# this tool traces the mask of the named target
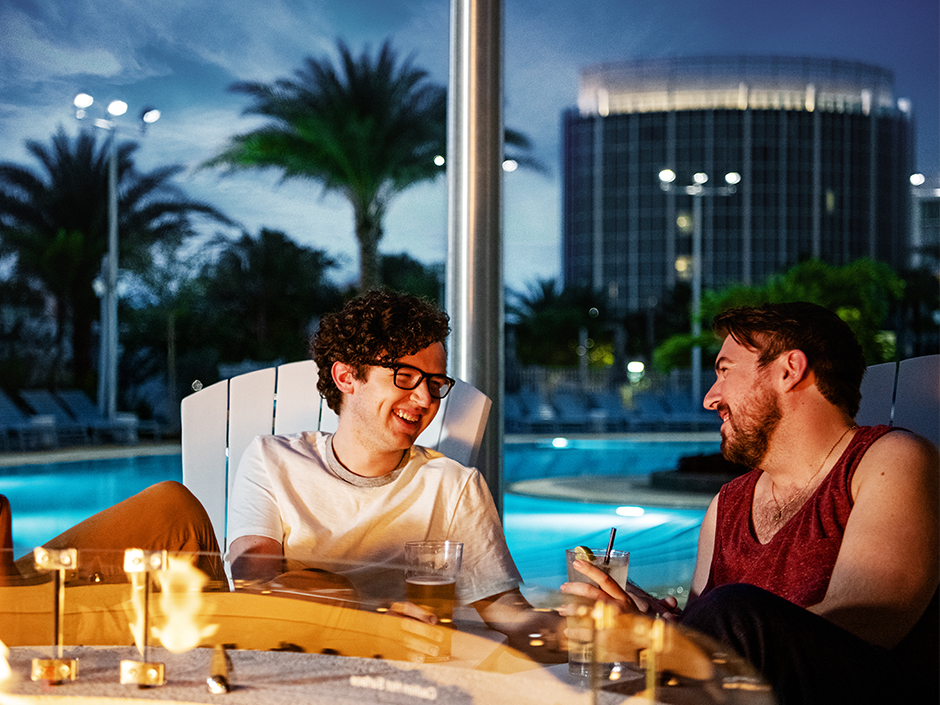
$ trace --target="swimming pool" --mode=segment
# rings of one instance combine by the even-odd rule
[[[510,550],[528,587],[554,589],[565,580],[564,550],[574,545],[605,546],[612,526],[617,528],[616,548],[631,551],[630,577],[644,586],[663,589],[689,585],[699,529],[705,509],[630,508],[630,515],[617,514],[618,505],[576,502],[515,495],[507,492],[504,497],[504,527]],[[19,556],[94,513],[162,480],[180,480],[182,474],[180,454],[172,454],[17,466],[0,469],[0,492],[9,498],[13,511],[14,553]],[[505,445],[504,478],[506,486],[517,480],[590,474],[617,474],[644,475],[656,469],[675,467],[679,457],[718,451],[718,440],[680,440],[673,438],[610,440],[530,441]]]
[[[25,465],[0,468],[0,492],[10,499],[13,517],[14,553],[19,556],[95,513],[132,495],[157,482],[165,480],[182,480],[181,456],[175,452],[167,455],[158,455]]]
[[[716,433],[696,433],[692,434],[638,434],[632,437],[604,439],[558,437],[505,443],[503,478],[507,485],[520,480],[588,475],[610,475],[643,476],[656,471],[677,468],[680,457],[716,453],[720,447],[720,436]]]

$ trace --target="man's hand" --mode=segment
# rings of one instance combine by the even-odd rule
[[[614,579],[589,562],[577,559],[573,564],[576,570],[596,582],[599,587],[580,582],[566,582],[561,587],[562,592],[596,601],[600,600],[617,605],[623,613],[630,613],[657,614],[670,621],[676,621],[681,613],[677,606],[677,600],[671,596],[663,600],[656,598],[629,581],[625,589],[618,585]]]
[[[389,615],[413,619],[427,624],[434,625],[438,624],[438,618],[434,613],[420,606],[410,602],[393,602],[386,612]]]
[[[398,638],[407,653],[408,660],[422,662],[429,658],[434,658],[440,655],[441,645],[445,638],[444,627],[438,626],[438,618],[431,612],[410,602],[395,602],[389,608],[385,615],[397,620],[395,627],[400,632]]]

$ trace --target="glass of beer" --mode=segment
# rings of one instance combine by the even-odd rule
[[[589,610],[583,608],[575,610],[568,617],[569,674],[586,680],[591,674],[591,661],[596,658],[598,662],[595,667],[597,675],[602,678],[610,678],[615,671],[619,675],[623,666],[613,662],[603,653],[595,654],[592,621]],[[598,587],[596,582],[574,568],[573,562],[580,559],[592,564],[613,578],[620,587],[626,587],[630,553],[611,549],[609,560],[605,560],[606,549],[591,549],[584,546],[566,550],[567,573],[569,582],[583,582]]]
[[[435,615],[439,624],[446,628],[438,657],[429,660],[445,661],[451,658],[451,635],[450,630],[453,620],[453,610],[456,599],[456,581],[461,566],[463,545],[461,542],[440,540],[407,542],[405,546],[405,574],[407,597],[408,601],[427,610]]]

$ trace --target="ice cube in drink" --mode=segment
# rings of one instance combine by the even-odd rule
[[[598,587],[597,583],[586,575],[575,569],[573,564],[575,560],[585,560],[601,570],[611,576],[620,587],[625,587],[627,581],[630,553],[625,551],[612,550],[610,555],[609,562],[605,562],[606,549],[585,549],[579,547],[575,549],[570,549],[566,551],[568,579],[571,582],[583,582]]]

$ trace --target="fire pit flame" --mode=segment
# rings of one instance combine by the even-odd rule
[[[208,581],[208,576],[195,567],[191,558],[184,556],[169,555],[164,571],[156,574],[156,578],[161,588],[160,606],[166,618],[163,628],[153,627],[153,633],[170,652],[182,653],[196,647],[204,638],[212,635],[219,628],[216,624],[202,625],[199,617],[202,605],[202,589]]]

